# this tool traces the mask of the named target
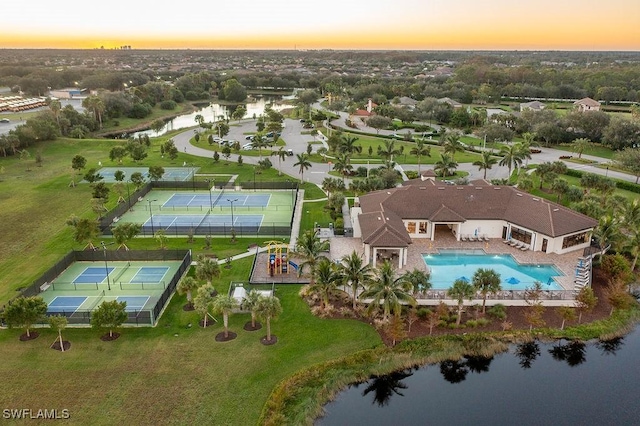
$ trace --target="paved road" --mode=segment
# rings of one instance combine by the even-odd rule
[[[292,149],[295,154],[306,152],[307,144],[314,141],[314,137],[301,134],[304,130],[298,120],[286,119],[282,137],[286,142],[286,149]],[[193,130],[189,130],[172,137],[180,152],[185,152],[192,155],[211,158],[214,152],[189,144],[189,140],[193,135]],[[628,181],[635,182],[635,176],[615,171],[597,168],[593,165],[582,165],[570,162],[565,162],[569,168],[580,170]],[[331,165],[324,163],[313,163],[311,168],[304,172],[304,180],[315,184],[320,185],[331,169]],[[255,120],[243,120],[240,125],[231,126],[229,135],[225,138],[238,140],[243,144],[247,142],[245,139],[246,133],[255,132]],[[548,161],[558,161],[560,156],[570,155],[565,151],[548,148],[541,148],[542,152],[537,154],[532,154],[531,163],[542,163]],[[299,169],[292,165],[298,160],[294,157],[287,157],[281,164],[280,170],[284,173],[298,179],[300,178]],[[461,163],[458,169],[469,173],[469,180],[482,179],[484,172],[469,163]],[[495,165],[492,169],[487,170],[487,179],[507,178],[508,172],[507,167]],[[344,121],[348,114],[340,113],[340,119],[332,120],[332,124],[345,130],[349,130]],[[418,171],[418,164],[402,164],[402,157],[396,159],[405,171],[412,170]],[[247,156],[243,155],[244,162],[250,164],[257,164],[259,157]],[[581,157],[606,164],[607,160],[594,156],[584,155]],[[376,130],[362,125],[359,130],[376,134]],[[275,168],[279,169],[277,157],[272,157],[271,160]],[[420,170],[431,169],[433,165],[421,165]],[[232,154],[229,161],[237,161],[238,155]],[[381,130],[379,134],[391,134],[393,131]],[[323,145],[313,144],[314,151]],[[379,166],[374,164],[368,167],[374,168]],[[354,167],[368,166],[358,164]],[[199,142],[203,144],[207,142]]]

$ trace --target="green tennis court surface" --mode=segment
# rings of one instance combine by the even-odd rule
[[[233,231],[236,236],[290,236],[295,190],[247,191],[221,190],[211,191],[192,191],[156,190],[151,191],[134,205],[132,209],[120,217],[118,222],[130,222],[142,225],[142,235],[150,236],[161,229],[168,235],[185,235],[191,233],[195,235],[229,235]]]
[[[40,295],[48,305],[48,313],[66,315],[71,323],[81,323],[88,318],[90,312],[96,308],[101,302],[114,300],[126,302],[126,308],[129,318],[129,323],[136,323],[135,318],[139,315],[145,314],[149,317],[149,311],[153,308],[165,289],[180,267],[181,261],[109,261],[106,266],[104,262],[75,262],[50,283]]]
[[[104,167],[96,171],[103,177],[102,182],[108,183],[112,183],[116,182],[115,176],[115,172],[119,170],[125,174],[124,181],[129,181],[132,174],[137,172],[142,174],[147,182],[149,178],[148,168],[140,167]],[[165,172],[160,180],[167,181],[187,181],[191,179],[198,169],[199,168],[187,167],[164,167]]]

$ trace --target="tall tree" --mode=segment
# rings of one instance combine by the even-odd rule
[[[293,167],[299,167],[299,173],[301,176],[301,183],[304,183],[304,171],[307,170],[313,166],[309,160],[309,155],[305,153],[300,153],[302,154],[296,154],[297,160],[296,164],[295,162]]]
[[[410,150],[410,154],[416,156],[418,161],[418,173],[422,172],[421,171],[421,160],[423,156],[431,157],[430,150],[431,152],[431,146],[426,146],[423,140],[419,139],[414,147]]]
[[[119,302],[116,299],[111,301],[103,301],[91,314],[91,326],[94,328],[105,328],[109,330],[109,336],[113,338],[113,331],[122,325],[127,320],[126,303],[125,301]]]
[[[595,295],[593,288],[585,286],[579,292],[576,297],[575,303],[576,309],[579,313],[578,318],[578,323],[581,323],[581,320],[584,313],[588,313],[592,311],[595,307],[597,303],[598,299]]]
[[[450,132],[445,135],[443,146],[443,150],[445,154],[450,154],[453,161],[457,152],[464,152],[466,148],[460,139],[460,134],[457,132]]]
[[[58,333],[58,338],[61,352],[65,352],[64,344],[62,336],[62,332],[66,327],[68,323],[67,317],[62,315],[54,315],[49,317],[49,324],[52,330]]]
[[[298,268],[298,276],[301,276],[308,267],[311,280],[312,282],[314,278],[316,265],[319,260],[326,257],[322,253],[329,250],[329,242],[320,240],[319,236],[315,230],[306,230],[298,239],[293,254],[302,258],[303,259]]]
[[[472,283],[476,290],[482,294],[483,298],[482,312],[485,313],[487,295],[490,293],[495,294],[501,290],[501,281],[500,274],[492,269],[479,268],[475,272],[472,279]]]
[[[196,276],[198,279],[206,281],[207,285],[211,285],[213,280],[214,279],[220,277],[220,268],[218,262],[210,258],[203,255],[199,255],[197,259],[196,272]]]
[[[212,306],[215,312],[221,313],[223,317],[224,337],[227,338],[229,337],[228,323],[229,317],[235,308],[239,305],[236,299],[229,295],[223,294],[219,294],[213,301]]]
[[[437,174],[439,171],[442,178],[453,174],[458,166],[458,163],[454,161],[452,157],[447,154],[442,154],[441,159],[436,162],[434,166],[434,170]]]
[[[353,168],[350,163],[350,159],[349,154],[345,152],[336,156],[335,161],[333,166],[334,170],[341,174],[343,183],[345,182],[346,176],[352,172]]]
[[[351,155],[362,152],[362,145],[356,145],[356,143],[359,139],[358,138],[347,133],[348,134],[342,134],[339,147],[339,151],[346,154]]]
[[[591,147],[594,144],[587,138],[576,138],[571,144],[572,151],[578,154],[578,158],[580,159],[584,151]]]
[[[432,284],[430,281],[430,274],[427,272],[416,268],[412,269],[414,270],[408,271],[401,275],[399,279],[410,284],[413,290],[414,294],[417,292],[423,292],[431,288]]]
[[[377,150],[377,154],[386,160],[393,161],[394,156],[400,155],[400,149],[396,147],[395,141],[391,140],[386,140],[383,142],[383,146],[378,146]]]
[[[243,309],[250,311],[251,315],[251,325],[252,329],[256,329],[256,324],[257,310],[260,300],[264,297],[257,291],[253,289],[247,293],[243,299],[242,304]]]
[[[499,165],[503,166],[507,166],[509,171],[509,179],[511,175],[512,168],[517,168],[521,166],[524,161],[528,154],[524,151],[522,145],[515,143],[507,146],[503,146],[500,150],[500,154],[504,157],[500,160]]]
[[[281,166],[281,162],[285,160],[288,154],[284,147],[280,147],[278,151],[274,151],[270,154],[278,157],[278,164],[279,162],[278,173],[280,177],[282,175]]]
[[[118,245],[118,249],[123,248],[128,251],[129,249],[126,243],[137,236],[141,232],[142,228],[142,224],[130,222],[119,224],[111,229],[115,241]]]
[[[358,290],[367,286],[372,277],[372,270],[371,265],[365,263],[361,255],[359,255],[355,250],[350,254],[342,257],[339,272],[342,278],[343,284],[350,286],[352,294],[352,307],[355,311],[358,298]]]
[[[383,319],[386,323],[392,313],[396,316],[400,316],[402,304],[415,305],[415,300],[411,295],[412,289],[411,284],[404,280],[395,277],[395,272],[392,266],[389,262],[385,261],[376,272],[376,279],[371,281],[365,291],[361,293],[360,298],[371,298],[372,301],[368,308],[369,312],[377,311],[382,307],[383,315]]]
[[[483,177],[486,181],[487,170],[493,168],[491,167],[499,162],[491,153],[487,151],[483,151],[481,155],[481,160],[474,161],[472,165],[478,166],[479,170],[484,170]]]
[[[30,330],[32,326],[43,318],[47,311],[47,305],[40,296],[24,297],[21,296],[15,299],[5,307],[4,316],[6,322],[9,327],[21,327],[25,329],[27,338],[31,338]]]
[[[192,293],[198,289],[200,284],[193,277],[187,276],[178,282],[177,291],[181,294],[186,294],[187,300],[187,305],[193,308],[193,298]]]
[[[208,323],[208,319],[213,302],[214,298],[211,294],[215,294],[215,288],[209,284],[199,287],[195,296],[193,303],[195,310],[203,317],[202,324],[206,329]]]
[[[458,310],[456,322],[456,325],[459,326],[461,321],[464,301],[465,299],[472,300],[475,293],[475,289],[473,285],[465,280],[460,279],[456,279],[453,283],[452,287],[447,290],[447,295],[453,299],[457,300],[458,304]]]
[[[330,297],[336,292],[338,284],[340,284],[341,279],[336,266],[332,261],[324,257],[318,261],[315,267],[314,278],[313,282],[310,285],[310,290],[320,295],[322,299],[324,309],[328,309]]]
[[[280,302],[278,298],[274,296],[264,297],[259,301],[257,308],[257,312],[259,317],[263,318],[266,323],[267,331],[266,342],[272,342],[271,327],[271,320],[277,318],[282,312],[282,308]]]
[[[620,167],[629,171],[636,177],[635,183],[638,184],[640,177],[640,148],[627,147],[614,155],[614,160]]]

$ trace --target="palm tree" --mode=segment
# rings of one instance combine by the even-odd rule
[[[465,280],[460,279],[456,279],[453,283],[452,287],[447,290],[447,295],[458,301],[458,311],[456,323],[457,326],[460,325],[462,314],[464,299],[472,300],[475,293],[475,289],[473,285]]]
[[[102,128],[102,114],[105,110],[105,106],[101,98],[95,95],[91,95],[86,98],[82,101],[82,106],[92,111],[95,119],[99,122],[99,127]]]
[[[268,297],[262,297],[259,302],[256,310],[259,317],[263,318],[265,320],[267,329],[267,334],[266,338],[267,342],[271,342],[272,338],[271,333],[270,320],[278,317],[282,312],[282,308],[279,299],[274,296]]]
[[[59,127],[60,124],[60,112],[62,108],[61,103],[59,100],[55,99],[50,101],[49,107],[53,114]]]
[[[206,329],[207,326],[209,313],[211,306],[213,302],[213,298],[212,294],[216,292],[212,285],[207,284],[207,285],[200,287],[197,291],[196,297],[194,299],[194,308],[199,314],[203,316],[203,325]]]
[[[312,291],[321,295],[323,302],[323,308],[327,308],[329,304],[329,300],[331,295],[336,292],[338,284],[341,282],[341,278],[334,263],[325,257],[325,258],[320,259],[315,268],[314,275],[315,281],[309,286]]]
[[[443,146],[445,154],[451,154],[451,159],[453,160],[456,152],[464,152],[465,148],[464,144],[460,141],[460,135],[456,132],[452,132],[445,135]]]
[[[413,306],[416,300],[409,294],[412,290],[411,285],[406,281],[395,278],[395,272],[391,264],[386,260],[378,270],[376,275],[376,279],[372,280],[364,292],[361,293],[360,298],[373,298],[368,308],[369,312],[375,311],[382,307],[383,313],[383,320],[387,322],[391,313],[397,316],[401,314],[402,301]]]
[[[280,147],[278,151],[274,151],[270,154],[273,156],[274,155],[278,156],[279,167],[278,168],[279,175],[282,175],[281,166],[281,162],[285,160],[287,156],[287,153],[284,147]]]
[[[220,277],[220,268],[218,262],[211,259],[211,258],[200,255],[198,258],[198,263],[196,267],[196,277],[201,280],[205,280],[209,286],[211,284],[213,279]]]
[[[253,148],[258,148],[260,160],[262,160],[262,154],[261,152],[262,148],[265,148],[269,146],[268,142],[261,133],[258,133],[254,135],[254,136],[251,143]]]
[[[222,314],[223,315],[224,337],[227,338],[229,337],[228,330],[228,320],[229,316],[232,312],[238,305],[238,303],[236,299],[229,295],[219,294],[213,301],[212,305],[214,310]]]
[[[352,180],[349,186],[349,189],[353,192],[354,192],[355,196],[359,196],[361,194],[365,193],[367,189],[367,186],[365,181],[360,179],[355,179],[357,180]]]
[[[452,157],[447,154],[442,154],[441,159],[435,163],[434,171],[437,173],[439,171],[442,178],[450,175],[454,173],[455,169],[458,167],[458,163],[454,161]]]
[[[351,173],[353,166],[351,167],[349,154],[343,153],[337,156],[335,160],[333,168],[342,175],[342,181],[345,182],[346,175]]]
[[[299,237],[293,254],[302,258],[303,260],[298,268],[298,276],[301,276],[306,268],[310,269],[311,282],[315,274],[316,263],[321,259],[326,257],[320,253],[330,250],[329,249],[329,241],[321,241],[317,234],[317,232],[313,230],[308,230]]]
[[[500,150],[500,154],[504,157],[500,160],[499,165],[503,166],[507,166],[509,171],[508,176],[511,177],[511,172],[513,167],[517,168],[522,165],[523,162],[526,157],[526,155],[523,150],[522,145],[516,143],[507,146],[503,146]]]
[[[243,308],[249,310],[251,314],[251,325],[252,329],[256,329],[256,320],[258,304],[263,297],[258,291],[254,290],[250,290],[243,299],[242,304]]]
[[[177,289],[180,294],[186,294],[187,298],[187,302],[189,306],[193,306],[193,301],[192,292],[198,289],[199,284],[193,277],[187,276],[182,279],[178,284]]]
[[[578,159],[580,159],[584,151],[590,147],[594,145],[593,144],[590,139],[586,138],[577,138],[571,143],[571,147],[573,151],[573,152],[578,153]]]
[[[605,215],[600,218],[598,226],[594,229],[593,234],[597,241],[601,250],[604,250],[609,245],[615,244],[620,239],[620,229],[618,221],[610,215]],[[599,256],[602,257],[602,251]]]
[[[372,269],[369,264],[365,264],[362,257],[354,250],[351,254],[345,256],[341,259],[340,270],[344,285],[348,285],[351,287],[352,295],[352,307],[355,311],[357,300],[357,293],[359,289],[367,286],[372,277]]]
[[[393,160],[394,155],[400,155],[400,151],[395,145],[395,141],[391,140],[386,140],[383,142],[384,146],[378,146],[377,150],[377,154],[387,160]]]
[[[402,276],[401,274],[400,279],[410,284],[413,290],[414,294],[418,292],[423,292],[431,288],[432,284],[430,281],[430,275],[428,272],[415,268],[411,271],[407,271]]]
[[[473,162],[473,165],[478,166],[480,170],[484,170],[483,179],[487,180],[486,179],[487,170],[493,168],[491,167],[499,162],[495,157],[493,157],[491,153],[487,151],[483,151],[481,155],[482,155],[482,159],[477,161]]]
[[[431,157],[430,151],[432,147],[426,146],[423,140],[418,140],[415,147],[410,150],[410,154],[416,156],[418,160],[418,172],[420,175],[421,167],[421,160],[422,156],[426,156]]]
[[[351,155],[355,153],[362,153],[362,146],[354,144],[358,141],[358,138],[349,134],[342,134],[339,147],[339,152],[344,153]]]
[[[500,274],[492,269],[479,268],[474,274],[472,279],[472,283],[476,290],[480,291],[483,297],[482,313],[485,313],[487,293],[491,293],[495,294],[501,290],[501,284]]]
[[[301,183],[304,183],[304,171],[312,167],[312,165],[309,160],[309,155],[305,153],[301,153],[296,155],[298,160],[294,165],[294,167],[299,167],[299,173],[301,176]]]

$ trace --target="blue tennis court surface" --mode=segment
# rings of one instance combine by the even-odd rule
[[[175,215],[153,214],[153,224],[155,228],[170,230],[177,227],[190,227],[194,228],[203,227],[241,227],[246,230],[251,229],[259,229],[264,217],[263,215],[233,215],[234,222],[232,226],[232,215]],[[143,228],[151,228],[151,219],[149,219],[143,224]]]
[[[207,194],[175,194],[164,203],[162,207],[208,207],[213,205],[217,207],[231,207],[231,200],[235,207],[243,206],[248,207],[268,207],[271,196],[270,194],[252,194],[246,195],[224,194],[218,199],[221,193],[212,192],[211,195]]]
[[[125,311],[128,312],[133,312],[142,310],[146,304],[149,299],[149,296],[119,296],[115,299],[119,302],[126,302],[126,306]]]
[[[160,283],[169,269],[168,267],[142,267],[130,281],[130,283]]]
[[[76,277],[73,283],[100,283],[106,279],[107,275],[107,269],[109,275],[115,268],[111,267],[107,268],[101,267],[87,267],[81,274]]]
[[[75,312],[85,301],[88,298],[84,296],[57,296],[49,303],[48,308],[48,312],[54,313],[69,312]]]

